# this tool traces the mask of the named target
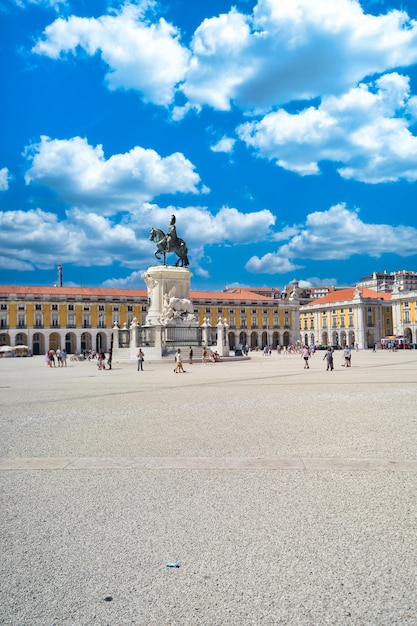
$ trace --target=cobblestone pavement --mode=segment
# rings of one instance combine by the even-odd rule
[[[328,373],[320,351],[311,359],[308,371],[301,356],[253,353],[250,361],[185,365],[186,374],[173,374],[173,363],[145,362],[143,372],[138,372],[135,364],[114,363],[112,371],[99,371],[93,362],[69,362],[67,368],[47,368],[43,357],[0,359],[0,467],[1,507],[0,624],[17,626],[100,625],[323,625],[385,626],[417,624],[417,497],[417,351],[381,352],[353,352],[351,369],[342,367],[342,355],[336,354],[334,371]]]

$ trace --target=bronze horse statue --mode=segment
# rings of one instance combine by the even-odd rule
[[[154,256],[159,260],[161,260],[161,253],[163,256],[163,262],[166,266],[166,255],[169,253],[175,253],[178,257],[177,261],[175,264],[176,267],[180,266],[185,267],[189,265],[188,255],[188,251],[185,241],[178,237],[167,237],[161,229],[157,228],[152,228],[150,232],[150,240],[156,243],[157,249]]]

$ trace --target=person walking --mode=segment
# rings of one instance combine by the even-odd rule
[[[97,356],[97,366],[99,370],[105,370],[105,353],[101,351],[100,350]]]
[[[344,366],[346,367],[350,367],[351,365],[351,351],[348,345],[347,347],[347,344],[344,350]]]
[[[327,364],[326,371],[333,371],[334,367],[333,352],[333,348],[329,347],[326,352],[323,359],[324,361],[326,358]]]
[[[189,364],[192,364],[193,362],[193,350],[191,345],[189,348]]]
[[[109,355],[107,361],[109,368],[110,371],[112,368],[112,351],[110,348],[109,353]]]
[[[202,351],[202,363],[206,364],[207,362],[207,349],[204,345]]]
[[[141,348],[140,348],[138,352],[137,359],[138,357],[138,371],[143,371],[144,354]]]
[[[310,352],[308,347],[306,346],[308,345],[304,345],[304,347],[302,351],[302,356],[304,360],[304,369],[309,369],[309,366],[308,361],[310,356]]]
[[[179,347],[178,349],[175,356],[175,360],[176,366],[175,364],[174,372],[177,373],[181,372],[185,373],[185,371],[183,367],[181,351]]]
[[[62,349],[61,353],[61,357],[62,367],[67,367],[67,353],[65,349]]]
[[[50,349],[48,355],[49,353],[49,355],[51,366],[56,367],[55,358],[55,351],[52,349]]]

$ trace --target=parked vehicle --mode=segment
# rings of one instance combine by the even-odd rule
[[[410,347],[409,340],[404,336],[400,335],[392,336],[388,336],[381,339],[381,349],[393,349],[395,350],[400,349],[407,349]]]

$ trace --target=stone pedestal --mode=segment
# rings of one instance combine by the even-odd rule
[[[149,307],[145,326],[140,330],[150,329],[153,340],[153,345],[142,348],[149,354],[149,358],[156,359],[167,356],[174,351],[174,345],[184,345],[194,343],[197,336],[198,320],[194,312],[193,304],[189,297],[190,289],[191,272],[186,268],[169,266],[152,266],[142,275],[147,286]]]
[[[113,354],[114,360],[136,360],[138,348],[142,348],[146,360],[160,360],[164,357],[173,357],[176,349],[181,346],[210,346],[209,336],[210,323],[207,317],[203,322],[201,329],[190,297],[190,282],[192,274],[187,268],[168,266],[152,266],[143,275],[148,290],[148,312],[145,325],[140,327],[136,318],[131,323],[129,329],[125,327],[120,329],[116,323],[113,329]],[[227,337],[228,324],[226,318],[219,318],[217,325],[217,344],[216,349],[220,356],[225,357],[229,356]]]
[[[190,297],[190,281],[192,274],[188,269],[170,266],[155,266],[150,268],[142,275],[147,286],[149,307],[145,325],[140,326],[136,317],[128,327],[119,328],[116,323],[113,329],[113,355],[114,361],[131,361],[136,360],[139,347],[144,351],[146,361],[156,361],[172,357],[178,347],[199,346],[211,347],[210,334],[210,320],[206,317],[201,327],[194,311],[194,307]],[[229,348],[227,338],[228,321],[220,317],[217,323],[217,344],[215,349],[221,357],[229,357]]]
[[[218,354],[222,357],[229,357],[229,348],[227,338],[227,330],[229,326],[226,319],[219,318],[217,325],[217,350]]]
[[[188,269],[179,267],[167,266],[152,266],[143,275],[148,291],[148,301],[149,303],[148,314],[146,318],[146,325],[155,326],[167,325],[170,322],[178,325],[188,317],[187,322],[195,321],[192,304],[189,298],[191,273]],[[185,308],[181,311],[181,304]],[[172,299],[176,299],[175,303]]]

